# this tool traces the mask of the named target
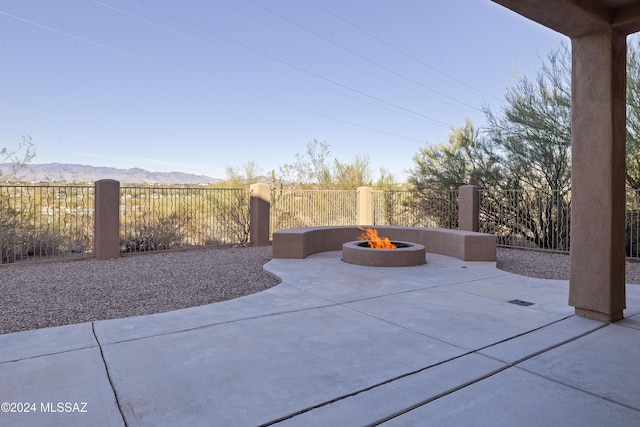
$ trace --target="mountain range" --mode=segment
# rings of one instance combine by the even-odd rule
[[[55,182],[92,182],[103,179],[113,179],[128,184],[216,184],[223,180],[207,176],[178,172],[153,172],[139,168],[122,169],[110,167],[100,167],[76,164],[44,163],[42,164],[28,164],[17,172],[16,176],[11,176],[10,181],[31,182],[42,182],[46,183]],[[0,164],[0,177],[13,175],[11,164]]]

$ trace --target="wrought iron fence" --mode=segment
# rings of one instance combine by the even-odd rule
[[[628,190],[626,197],[626,256],[634,258],[640,258],[640,190]]]
[[[190,245],[218,245],[248,242],[249,236],[249,190],[241,189],[178,187],[149,187],[131,186],[121,188],[120,217],[121,239],[121,248],[123,252],[140,252],[167,249],[172,247]]]
[[[389,225],[429,227],[454,229],[458,228],[459,191],[455,190],[428,190],[422,191],[400,190],[387,190],[383,191],[374,191],[373,198],[373,213],[374,225]]]
[[[1,263],[9,263],[29,259],[40,259],[64,254],[91,255],[93,244],[94,186],[2,185],[0,189],[0,225]]]
[[[185,245],[217,245],[248,242],[250,229],[249,206],[250,192],[246,189],[230,189],[203,187],[155,187],[121,186],[120,214],[121,233],[121,249],[126,252],[150,251]],[[1,185],[0,190],[0,225],[1,263],[63,255],[90,256],[93,250],[94,186],[24,185]],[[508,190],[504,191],[479,190],[480,206],[479,215],[480,231],[496,235],[500,246],[530,248],[568,252],[570,248],[570,231],[571,197],[569,192]],[[358,220],[358,195],[356,190],[289,190],[283,188],[271,190],[270,231],[289,228],[330,225],[355,225]],[[457,229],[458,223],[459,191],[422,191],[389,190],[372,192],[372,219],[374,225],[420,226]],[[628,190],[627,195],[626,234],[627,257],[640,258],[640,190]]]
[[[570,248],[570,220],[571,198],[569,192],[555,191],[537,191],[515,190],[496,191],[490,190],[480,190],[480,208],[479,217],[480,231],[498,236],[498,245],[510,247],[531,248],[568,252]]]
[[[320,226],[329,226],[352,225],[356,224],[358,216],[357,207],[357,190],[289,190],[285,188],[278,188],[271,191],[271,201],[270,228],[271,232],[289,228]]]

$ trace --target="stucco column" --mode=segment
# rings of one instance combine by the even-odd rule
[[[575,307],[576,314],[603,321],[615,321],[622,318],[625,305],[625,203],[626,49],[626,37],[613,29],[572,39],[572,198],[571,221],[571,257],[569,304]]]
[[[120,182],[113,180],[106,179],[95,182],[95,204],[94,227],[94,257],[101,260],[120,258],[120,221],[119,217],[120,209]]]
[[[270,220],[270,185],[263,183],[250,184],[250,234],[249,238],[252,245],[257,246],[265,246],[269,244]]]
[[[357,204],[358,225],[373,225],[373,188],[366,186],[362,186],[357,188]]]
[[[472,185],[465,185],[460,187],[459,188],[459,215],[458,226],[459,230],[478,232],[479,230],[479,187]]]

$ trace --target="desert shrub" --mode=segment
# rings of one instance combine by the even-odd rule
[[[217,231],[217,236],[211,236],[209,240],[218,243],[227,243],[231,242],[238,243],[245,243],[249,241],[250,231],[249,193],[245,191],[229,190],[224,198],[218,198],[212,201],[212,205],[215,219],[218,224]]]
[[[185,233],[181,222],[177,215],[172,214],[152,222],[135,222],[121,241],[121,247],[123,252],[137,252],[161,250],[183,245],[185,238]]]
[[[54,255],[63,252],[64,242],[64,237],[54,230],[46,228],[37,228],[28,224],[23,224],[16,218],[11,218],[3,217],[0,224],[1,263],[8,263],[31,257],[40,257]]]

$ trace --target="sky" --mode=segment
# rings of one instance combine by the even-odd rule
[[[71,163],[122,168],[136,167],[159,172],[177,171],[224,178],[226,167],[240,168],[252,161],[265,176],[296,159],[313,139],[328,143],[331,157],[345,163],[366,155],[375,174],[382,166],[403,182],[420,147],[447,142],[452,128],[462,126],[468,118],[479,128],[484,124],[483,106],[500,112],[506,89],[515,85],[518,75],[534,76],[549,52],[569,39],[487,0],[32,0],[0,0],[0,147],[14,148],[24,135],[30,136],[38,153],[31,163]]]

